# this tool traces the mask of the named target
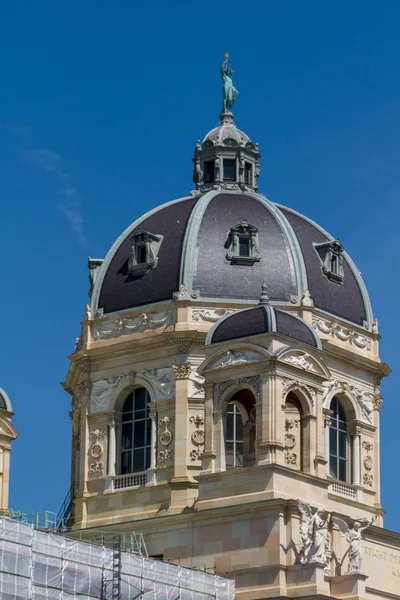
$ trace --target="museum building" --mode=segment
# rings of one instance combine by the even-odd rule
[[[362,276],[338,239],[302,214],[268,200],[258,189],[261,156],[258,145],[236,126],[231,108],[236,94],[226,61],[221,69],[224,86],[224,104],[219,123],[195,146],[193,178],[196,187],[188,196],[168,202],[135,220],[117,239],[104,259],[89,259],[90,299],[64,387],[72,397],[72,445],[70,527],[93,539],[97,529],[141,532],[150,556],[236,578],[236,599],[299,598],[400,599],[400,535],[384,528],[380,492],[380,382],[391,370],[379,360],[379,330]]]

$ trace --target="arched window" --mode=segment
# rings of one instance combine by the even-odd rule
[[[303,435],[302,412],[301,405],[296,395],[292,392],[290,392],[287,397],[285,403],[285,464],[290,467],[299,470],[303,470]]]
[[[146,471],[150,466],[151,434],[151,420],[149,417],[149,406],[150,398],[149,394],[145,388],[141,387],[133,390],[129,395],[125,401],[122,412],[121,455],[120,469],[121,474],[125,474]]]
[[[225,442],[225,461],[227,470],[239,467],[254,465],[255,460],[255,398],[250,390],[241,390],[233,396],[227,406],[226,417]]]
[[[348,441],[348,435],[346,414],[342,405],[336,396],[331,400],[330,409],[332,411],[330,427],[330,435],[329,446],[330,450],[329,463],[331,477],[347,483],[349,477],[348,458],[349,460]]]

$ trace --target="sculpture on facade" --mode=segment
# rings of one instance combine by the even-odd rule
[[[351,530],[345,521],[338,517],[332,517],[332,521],[338,528],[341,536],[346,538],[349,544],[349,556],[348,571],[349,573],[354,572],[361,571],[363,558],[361,543],[362,539],[362,533],[375,522],[376,518],[370,519],[363,518],[355,521]]]
[[[234,86],[232,80],[230,76],[233,72],[228,65],[229,54],[225,54],[225,60],[221,67],[221,74],[223,82],[223,110],[224,112],[231,109],[233,105],[235,99],[238,94],[238,92]]]
[[[301,563],[319,562],[325,565],[327,554],[327,541],[329,534],[328,530],[330,519],[330,513],[325,520],[323,516],[326,511],[318,509],[314,515],[309,505],[301,500],[297,500],[301,516],[301,524],[300,528],[301,542]]]

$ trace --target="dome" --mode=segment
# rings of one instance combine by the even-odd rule
[[[291,209],[273,203],[264,196],[250,190],[228,190],[214,189],[208,192],[179,199],[154,209],[133,223],[116,241],[104,261],[99,261],[95,272],[91,306],[92,314],[106,314],[172,301],[179,290],[188,299],[218,303],[233,303],[249,305],[258,303],[261,284],[265,282],[270,303],[279,308],[292,307],[310,304],[327,313],[367,328],[372,327],[372,312],[367,292],[358,270],[339,242],[313,221]]]
[[[260,304],[260,306],[248,309],[244,309],[236,312],[223,318],[215,324],[210,330],[207,337],[206,344],[212,344],[267,333],[275,332],[279,334],[312,346],[316,348],[321,348],[321,344],[319,338],[314,330],[301,318],[287,312],[275,309],[268,304]]]
[[[220,121],[217,127],[208,132],[208,133],[204,138],[202,144],[203,146],[207,146],[207,142],[210,142],[214,145],[228,145],[232,144],[232,139],[238,145],[244,145],[249,144],[253,145],[249,137],[244,132],[237,128],[234,122],[232,113],[224,112],[220,116]]]

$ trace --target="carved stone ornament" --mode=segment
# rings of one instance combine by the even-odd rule
[[[252,376],[250,377],[244,377],[232,379],[224,382],[219,383],[214,385],[214,399],[216,403],[216,406],[219,406],[220,399],[223,393],[231,387],[242,385],[247,385],[254,389],[258,399],[260,398],[261,394],[261,382],[259,376]]]
[[[304,564],[318,562],[324,565],[325,572],[329,574],[329,568],[330,552],[328,552],[330,539],[329,532],[330,514],[319,508],[313,515],[310,505],[301,500],[297,500],[301,515],[300,532],[300,562]]]
[[[373,401],[373,409],[378,411],[379,412],[383,403],[383,398],[379,395],[381,394],[374,394]]]
[[[373,443],[369,441],[365,440],[362,443],[362,447],[365,449],[366,453],[363,460],[363,463],[365,470],[363,474],[363,481],[364,485],[367,485],[372,487],[373,483],[373,476],[372,472],[373,466],[373,460],[372,456],[368,453],[373,450]]]
[[[97,325],[93,325],[93,336],[95,340],[116,338],[122,336],[140,332],[151,329],[155,329],[176,323],[176,311],[166,311],[159,313],[143,313],[139,316],[131,318],[122,318],[120,317],[115,320],[107,321]]]
[[[303,370],[308,371],[315,372],[317,371],[313,360],[309,354],[306,353],[302,354],[287,354],[283,356],[282,361]]]
[[[173,295],[173,299],[176,300],[181,301],[186,300],[190,300],[190,295],[185,284],[181,284],[178,292],[174,292]]]
[[[174,397],[175,391],[175,377],[171,367],[164,368],[144,370],[136,377],[145,379],[151,386],[154,392],[155,398],[156,400],[161,399],[169,399]]]
[[[158,457],[159,467],[166,467],[168,462],[170,462],[172,458],[173,454],[171,449],[162,449],[164,450],[160,450]]]
[[[127,374],[100,380],[92,383],[92,387],[90,397],[90,412],[91,414],[103,412],[110,410],[112,403],[115,399],[118,392],[123,386],[123,385],[129,381],[133,381],[135,374],[131,373]]]
[[[166,446],[170,445],[173,439],[173,435],[171,431],[170,432],[169,427],[171,423],[171,419],[167,416],[159,420],[159,424],[164,427],[164,431],[161,432],[159,436],[159,441],[162,446]]]
[[[196,429],[192,432],[191,437],[192,444],[196,447],[190,451],[189,455],[192,462],[200,460],[204,451],[205,435],[204,429],[202,428],[204,424],[204,419],[202,415],[196,415],[190,417],[189,422],[194,425]]]
[[[104,476],[103,469],[103,462],[100,460],[102,457],[104,449],[102,444],[98,443],[105,437],[106,434],[104,430],[97,429],[89,433],[90,440],[91,440],[88,453],[89,455],[89,480],[98,479]]]
[[[309,290],[307,288],[304,293],[301,301],[301,305],[305,307],[310,307],[314,306],[314,303],[311,297]]]
[[[175,377],[175,379],[179,380],[188,379],[191,373],[191,366],[188,362],[184,364],[176,365],[172,365],[172,369],[174,373]]]
[[[349,544],[348,555],[348,573],[362,571],[363,556],[362,545],[362,533],[375,522],[376,517],[371,519],[361,518],[355,521],[351,530],[347,523],[342,519],[332,515],[332,522],[339,530],[341,537],[344,537]]]
[[[216,369],[240,364],[262,360],[262,355],[256,352],[248,351],[242,352],[232,351],[228,351],[225,356],[214,363],[211,367]]]
[[[284,443],[285,445],[285,453],[284,451],[285,463],[289,466],[298,466],[298,453],[293,451],[296,446],[297,441],[295,434],[291,433],[291,429],[298,429],[300,424],[299,419],[289,418],[291,419],[285,418],[285,430],[286,430]]]
[[[357,348],[364,349],[371,352],[372,347],[372,343],[371,339],[358,333],[353,330],[343,327],[337,323],[317,317],[313,317],[313,327],[323,334],[336,338],[343,342],[347,342],[352,345],[356,346]]]
[[[336,379],[332,379],[323,383],[324,390],[323,401],[324,401],[328,394],[337,388],[338,392],[348,393],[358,404],[360,411],[360,417],[363,422],[370,424],[372,424],[372,412],[374,409],[373,398],[373,394],[346,382],[341,382]]]
[[[233,310],[219,309],[193,309],[191,313],[192,317],[192,320],[197,322],[202,321],[209,322],[213,323],[218,321],[221,318],[228,315],[233,313]]]
[[[205,398],[205,391],[204,384],[205,378],[199,375],[196,371],[192,371],[189,377],[189,397],[192,398],[199,398],[197,399]]]
[[[294,391],[297,389],[303,392],[304,394],[309,400],[312,406],[314,407],[316,399],[316,391],[314,388],[299,381],[285,377],[282,380],[282,400],[284,401],[287,395],[290,391]]]

